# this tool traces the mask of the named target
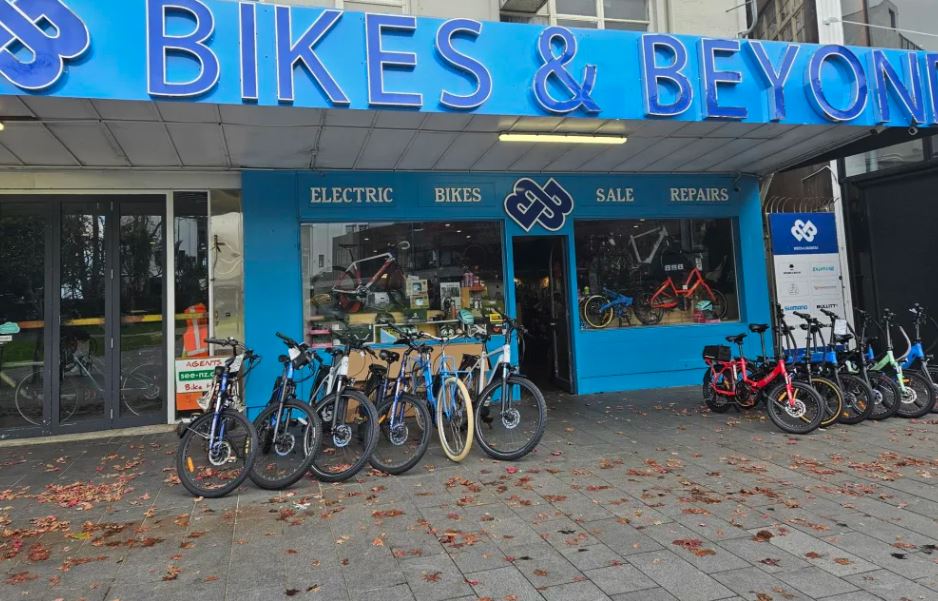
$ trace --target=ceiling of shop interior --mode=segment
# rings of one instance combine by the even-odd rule
[[[839,126],[799,126],[716,122],[616,121],[554,117],[508,117],[392,111],[325,110],[184,103],[135,102],[0,96],[0,118],[7,126],[0,134],[0,167],[151,168],[236,169],[244,168],[418,170],[553,172],[682,172],[769,173],[868,135],[867,129]],[[630,141],[622,146],[510,143],[498,142],[499,131],[626,134]]]

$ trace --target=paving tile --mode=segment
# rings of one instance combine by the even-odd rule
[[[472,583],[472,588],[479,598],[504,599],[512,594],[514,601],[543,601],[543,597],[530,583],[519,570],[512,566],[492,570],[468,574],[466,578]]]
[[[537,588],[548,587],[570,582],[583,577],[582,573],[578,570],[562,555],[547,543],[512,547],[506,550],[508,556],[513,558],[512,564]]]
[[[600,544],[577,548],[560,549],[560,553],[579,570],[588,570],[595,569],[621,563],[623,562],[623,557],[612,550],[604,544]]]
[[[751,535],[746,537],[720,541],[717,546],[725,549],[755,566],[769,573],[773,573],[797,570],[810,566],[808,562],[766,542],[755,541]]]
[[[868,573],[851,575],[843,578],[852,584],[887,601],[895,601],[929,599],[935,598],[935,592],[913,581],[886,570],[877,570]]]
[[[472,592],[463,575],[447,555],[437,555],[410,559],[401,562],[401,569],[411,590],[418,601],[440,601],[454,597],[463,596]]]
[[[588,581],[580,581],[541,589],[541,593],[547,601],[610,601],[610,598],[592,582]]]
[[[909,579],[914,579],[931,576],[938,576],[938,564],[933,563],[934,556],[931,547],[924,554],[921,549],[912,549],[902,548],[879,540],[860,532],[851,532],[846,534],[828,537],[822,539],[839,548],[843,549],[876,565],[890,570]]]
[[[767,597],[773,599],[777,597],[792,601],[810,601],[811,598],[792,589],[789,585],[757,568],[747,568],[717,573],[712,576],[722,584],[745,599],[757,600],[761,601]]]
[[[749,567],[749,563],[720,547],[716,543],[698,538],[698,534],[681,524],[676,522],[654,526],[642,529],[642,533],[654,539],[666,548],[670,548],[681,557],[705,573]],[[699,547],[692,547],[699,543]]]
[[[682,601],[712,601],[733,595],[729,590],[670,551],[657,551],[627,557],[627,561],[668,591]]]
[[[656,582],[631,565],[624,563],[619,565],[615,565],[587,571],[585,575],[607,594],[612,595],[656,587]]]
[[[875,570],[876,566],[840,548],[797,530],[785,529],[784,531],[777,527],[765,529],[775,534],[767,543],[804,559],[811,564],[821,568],[830,573],[840,577]],[[755,535],[757,531],[753,530],[751,534]]]
[[[774,576],[810,597],[822,597],[856,591],[857,587],[842,579],[835,577],[829,573],[817,567],[809,567],[791,571],[778,573]]]
[[[612,601],[679,601],[663,588],[655,588],[653,589],[646,589],[639,591],[621,594],[612,596]]]

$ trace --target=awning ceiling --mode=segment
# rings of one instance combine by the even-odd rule
[[[637,173],[689,172],[766,174],[789,167],[871,135],[868,129],[831,125],[746,124],[733,122],[621,121],[555,117],[518,117],[390,111],[329,110],[202,104],[88,100],[29,96],[0,96],[0,120],[7,126],[0,134],[0,169],[67,168],[72,169],[141,168],[211,170],[266,169],[331,169]],[[498,133],[506,131],[623,134],[629,137],[628,144],[613,146],[499,142]]]

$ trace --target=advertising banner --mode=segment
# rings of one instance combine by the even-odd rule
[[[843,318],[845,305],[839,257],[835,217],[833,213],[785,213],[770,215],[770,224],[777,299],[784,311],[789,325],[796,326],[804,322],[791,313],[796,312],[809,313],[827,322],[820,309],[831,310]],[[798,347],[806,346],[806,333],[798,328],[794,333]]]
[[[204,357],[198,358],[175,360],[175,374],[176,406],[177,410],[190,410],[198,408],[197,401],[204,391],[209,390],[211,386],[215,367],[223,365],[226,357]]]

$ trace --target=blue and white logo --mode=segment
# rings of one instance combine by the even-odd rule
[[[567,216],[573,211],[574,203],[572,195],[567,191],[553,178],[549,179],[543,187],[530,178],[521,178],[515,182],[512,193],[505,197],[504,205],[506,214],[528,233],[536,223],[548,230],[557,231],[563,227]]]
[[[803,221],[799,219],[794,222],[794,223],[790,230],[793,237],[799,242],[813,242],[818,232],[818,228],[811,220]]]
[[[24,90],[42,90],[51,86],[59,80],[64,70],[66,60],[79,58],[90,46],[90,35],[84,22],[60,0],[1,0],[0,5],[0,73],[13,84]]]

